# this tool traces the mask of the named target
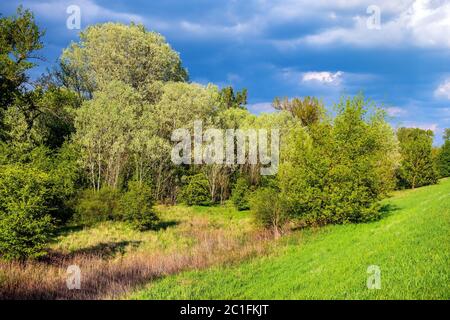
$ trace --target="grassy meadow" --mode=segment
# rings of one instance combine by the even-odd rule
[[[395,192],[392,197],[384,201],[384,218],[374,223],[338,225],[298,230],[276,240],[255,226],[251,211],[237,211],[230,205],[211,207],[157,206],[161,221],[156,231],[137,232],[127,224],[118,222],[104,222],[89,228],[64,227],[51,245],[49,256],[43,260],[22,264],[18,262],[0,262],[0,298],[107,299],[162,299],[450,299],[449,275],[450,255],[450,179],[444,179],[437,185],[410,190]],[[67,267],[73,264],[79,265],[82,272],[82,290],[67,290],[65,283]],[[366,286],[368,265],[378,265],[381,270],[381,290],[369,290]]]
[[[131,296],[136,299],[450,299],[450,234],[450,179],[444,179],[437,185],[411,190],[395,192],[392,198],[385,200],[385,216],[382,220],[372,223],[331,226],[316,230],[310,229],[294,233],[280,240],[278,252],[234,266],[226,267],[214,267],[207,270],[186,272],[165,278],[150,284],[144,289]],[[381,290],[368,290],[366,284],[368,275],[367,270],[369,265],[378,265],[381,270]]]

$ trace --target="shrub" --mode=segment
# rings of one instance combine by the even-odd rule
[[[255,191],[250,200],[250,206],[255,215],[256,222],[263,227],[267,229],[271,229],[277,238],[282,232],[282,228],[287,222],[289,218],[288,211],[284,206],[284,203],[279,191],[271,188],[262,188]]]
[[[159,219],[155,212],[153,210],[153,200],[152,191],[148,185],[134,181],[128,184],[128,190],[122,195],[120,206],[122,219],[130,223],[135,229],[142,231],[154,228]]]
[[[360,97],[344,100],[337,106],[338,112],[335,119],[322,121],[307,128],[299,127],[291,130],[282,147],[282,162],[279,169],[278,182],[280,190],[284,197],[289,214],[308,224],[321,225],[331,223],[361,222],[374,220],[380,216],[378,202],[393,188],[395,180],[394,172],[399,158],[395,136],[392,130],[384,120],[383,114],[375,110],[370,114],[365,101]]]
[[[248,183],[246,179],[241,177],[239,178],[238,178],[234,187],[232,191],[232,194],[231,199],[233,203],[237,210],[245,210],[249,209],[250,205],[249,204],[249,195],[250,191]]]
[[[192,176],[184,177],[185,185],[183,186],[179,195],[179,200],[184,203],[188,205],[199,205],[206,206],[211,204],[211,200],[209,188],[209,183],[207,177],[202,173],[200,173]]]
[[[435,160],[433,159],[432,146],[434,133],[430,130],[423,130],[419,128],[400,128],[397,133],[397,135],[400,145],[400,150],[402,158],[401,165],[397,170],[398,186],[400,188],[414,188],[437,183],[438,175]]]
[[[437,167],[439,171],[440,177],[449,177],[450,175],[450,129],[446,129],[445,131],[444,138],[444,143],[441,148],[436,160],[437,164]]]
[[[74,220],[78,223],[88,226],[98,222],[117,219],[118,215],[118,209],[120,198],[120,193],[115,189],[105,186],[99,190],[89,189],[83,191],[80,195],[75,210]]]
[[[49,213],[51,209],[49,205],[51,201],[51,190],[50,180],[47,174],[36,169],[11,165],[0,167],[0,254],[3,258],[13,259],[37,258],[46,254],[45,250],[45,246],[52,237],[53,228],[53,219]]]

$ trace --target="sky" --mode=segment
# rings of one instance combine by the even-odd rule
[[[308,0],[194,0],[137,1],[76,0],[10,1],[1,0],[0,14],[12,15],[20,4],[34,12],[38,25],[47,31],[44,37],[45,48],[39,53],[46,58],[33,72],[36,76],[56,62],[63,49],[72,41],[77,41],[80,30],[67,28],[67,20],[74,11],[66,12],[72,4],[80,9],[81,30],[92,24],[110,21],[128,23],[132,21],[144,24],[148,29],[161,33],[180,55],[192,81],[204,84],[213,83],[220,87],[231,85],[237,89],[248,88],[248,109],[254,113],[273,112],[271,102],[275,96],[288,97],[316,96],[322,98],[329,110],[344,95],[354,95],[360,92],[386,110],[393,127],[417,127],[434,130],[436,145],[441,145],[443,130],[450,127],[450,0]]]

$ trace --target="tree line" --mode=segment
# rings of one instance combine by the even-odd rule
[[[370,221],[381,216],[379,201],[395,188],[413,188],[431,184],[450,174],[450,132],[447,128],[442,148],[432,148],[433,132],[414,128],[393,129],[386,121],[386,113],[361,95],[343,98],[333,106],[335,112],[332,116],[319,99],[313,97],[297,98],[275,98],[273,104],[277,112],[257,116],[247,111],[247,91],[192,83],[178,53],[173,50],[162,35],[147,30],[142,24],[107,23],[90,26],[80,33],[79,40],[70,44],[63,52],[56,65],[36,80],[30,79],[30,71],[38,62],[44,32],[37,26],[32,12],[19,7],[15,16],[0,17],[0,256],[7,259],[39,258],[44,255],[46,246],[60,226],[75,224],[87,226],[106,220],[124,221],[141,231],[153,228],[159,220],[153,208],[155,202],[192,205],[215,205],[230,201],[240,210],[251,209],[258,223],[280,235],[288,222],[301,226]],[[275,176],[261,176],[259,165],[249,164],[216,165],[210,164],[175,165],[171,160],[171,133],[178,128],[192,129],[195,120],[201,120],[205,127],[228,129],[279,129],[281,141],[280,168]]]

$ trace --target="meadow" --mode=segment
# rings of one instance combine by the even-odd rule
[[[319,229],[309,229],[295,232],[281,240],[276,253],[252,260],[236,266],[226,267],[216,267],[203,271],[186,272],[157,281],[130,297],[137,299],[450,299],[450,277],[449,273],[450,257],[450,179],[444,179],[437,185],[411,190],[394,192],[392,197],[384,201],[385,215],[379,222],[331,226]],[[368,275],[367,270],[369,265],[377,265],[381,270],[381,289],[369,290],[366,285]]]
[[[1,262],[0,277],[0,298],[104,299],[306,299],[449,299],[450,238],[448,232],[450,225],[450,179],[444,179],[437,185],[410,190],[394,192],[392,197],[383,202],[384,217],[377,222],[358,224],[337,225],[320,228],[308,228],[293,231],[277,240],[255,226],[251,211],[238,211],[228,205],[214,207],[156,206],[162,220],[157,230],[138,232],[121,222],[104,222],[88,228],[63,227],[51,247],[49,256],[44,260],[23,264],[16,262]],[[65,281],[67,277],[66,268],[73,264],[79,265],[82,272],[82,290],[68,290]],[[378,265],[381,270],[381,290],[369,290],[366,286],[368,265]]]

